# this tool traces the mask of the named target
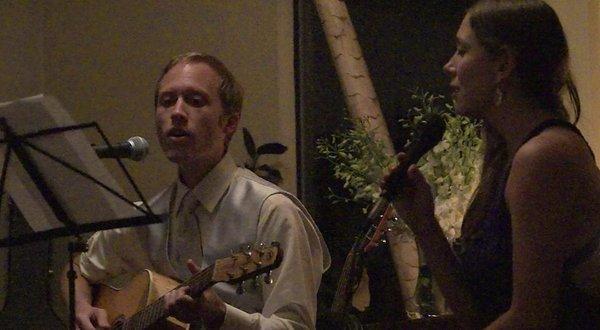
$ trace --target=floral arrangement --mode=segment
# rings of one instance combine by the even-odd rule
[[[443,116],[446,124],[446,131],[441,142],[421,158],[417,164],[432,188],[435,199],[436,215],[444,232],[450,241],[459,236],[463,216],[477,185],[482,161],[482,141],[479,135],[479,124],[465,117],[455,114],[451,105],[443,103],[443,97],[416,90],[412,97],[419,104],[408,110],[405,117],[400,120],[401,128],[407,132],[408,139],[407,146],[411,143],[413,135],[423,116],[435,113]],[[335,201],[354,201],[365,205],[364,209],[379,198],[380,190],[379,183],[388,169],[396,164],[395,156],[386,154],[382,143],[374,140],[373,135],[367,128],[368,119],[353,120],[354,128],[334,134],[328,139],[317,140],[317,147],[320,154],[332,163],[335,177],[341,180],[350,197],[338,196],[331,191],[331,198]],[[394,229],[403,233],[408,231],[406,225],[397,222]]]

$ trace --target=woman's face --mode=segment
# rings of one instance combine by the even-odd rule
[[[496,93],[496,88],[498,81],[495,68],[496,66],[493,57],[486,52],[480,43],[470,25],[469,19],[470,17],[468,13],[463,20],[456,36],[456,51],[445,65],[443,70],[451,77],[450,86],[451,90],[456,112],[461,115],[482,119],[489,108],[493,106]]]

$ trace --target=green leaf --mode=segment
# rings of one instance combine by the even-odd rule
[[[270,154],[282,154],[287,151],[288,148],[286,146],[279,143],[267,143],[258,147],[257,151],[255,152],[259,155]]]
[[[257,174],[263,178],[275,184],[278,184],[283,180],[280,171],[268,165],[264,164],[257,168]]]

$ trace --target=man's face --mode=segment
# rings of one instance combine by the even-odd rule
[[[176,64],[163,78],[158,91],[158,100],[155,115],[156,128],[160,144],[167,158],[180,166],[194,166],[195,164],[214,165],[220,160],[225,151],[227,138],[235,131],[237,121],[232,125],[230,116],[226,116],[220,100],[218,91],[222,79],[210,66],[204,63],[184,63]]]

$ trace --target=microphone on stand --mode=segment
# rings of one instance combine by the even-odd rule
[[[393,198],[397,195],[406,179],[406,173],[410,165],[418,162],[421,157],[441,141],[446,128],[445,123],[441,115],[437,114],[425,115],[421,127],[418,127],[413,140],[405,151],[407,158],[405,162],[393,172],[390,175],[382,188],[381,197],[371,208],[368,214],[368,223],[377,223],[377,219],[385,210]]]
[[[99,158],[127,158],[135,161],[139,161],[145,158],[149,151],[149,143],[145,138],[138,136],[134,136],[125,141],[112,146],[104,145],[99,146],[91,145]]]

